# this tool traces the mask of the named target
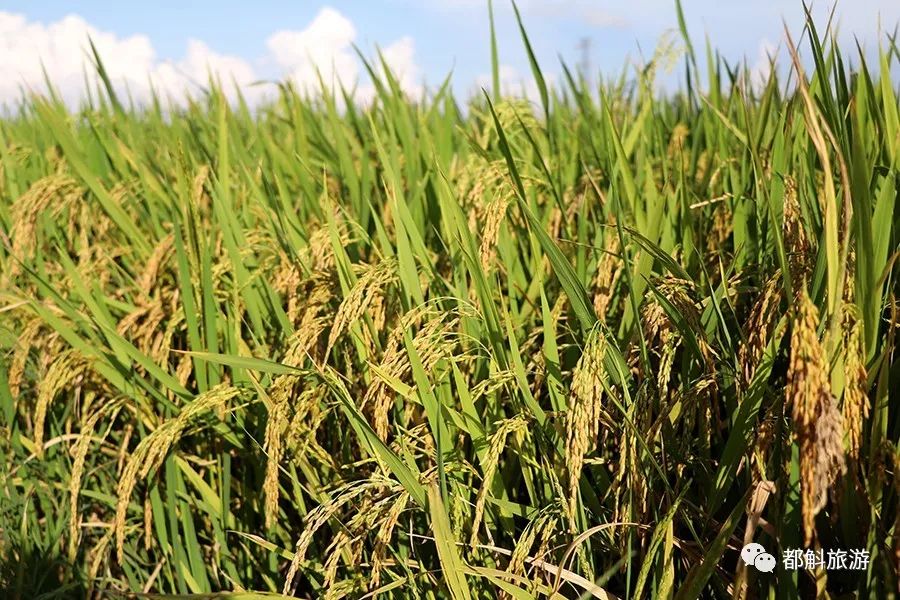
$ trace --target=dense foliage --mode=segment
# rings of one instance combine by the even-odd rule
[[[275,101],[257,110],[228,101],[217,86],[185,109],[124,106],[109,86],[77,113],[53,98],[32,97],[0,121],[0,583],[5,598],[78,598],[105,591],[195,594],[249,590],[310,597],[576,598],[808,597],[818,591],[881,598],[897,593],[900,552],[898,493],[898,293],[900,109],[889,71],[900,55],[891,43],[873,61],[843,55],[808,29],[803,37],[806,58],[757,81],[708,50],[705,63],[685,38],[686,83],[678,95],[660,95],[653,83],[662,52],[643,68],[595,86],[565,69],[561,85],[549,88],[532,58],[540,99],[531,103],[492,93],[460,107],[448,84],[416,103],[377,65],[378,95],[369,107],[349,101],[349,90],[306,97],[285,85]],[[789,548],[866,548],[872,560],[863,570],[785,571],[781,553]],[[749,540],[764,544],[780,563],[769,575],[744,566],[737,554]]]

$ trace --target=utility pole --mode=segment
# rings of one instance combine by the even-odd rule
[[[590,55],[591,45],[591,39],[588,37],[582,37],[579,41],[577,45],[580,57],[578,68],[582,76],[588,85],[590,87],[591,73]]]

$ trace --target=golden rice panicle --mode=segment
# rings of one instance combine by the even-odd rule
[[[191,189],[191,199],[194,206],[200,208],[207,199],[204,188],[209,176],[210,170],[207,165],[202,165],[198,170],[192,182]]]
[[[520,536],[512,552],[506,572],[518,575],[523,572],[525,563],[533,546],[540,534],[542,542],[548,535],[547,530],[555,527],[556,517],[552,510],[544,510],[529,522],[524,531]]]
[[[71,450],[73,461],[69,485],[70,505],[69,541],[68,553],[69,559],[75,561],[79,541],[80,515],[78,508],[78,500],[80,492],[85,462],[96,425],[106,413],[103,409],[94,412],[84,424],[79,436]]]
[[[117,557],[120,564],[124,558],[125,527],[127,518],[127,510],[133,490],[139,479],[144,479],[161,465],[172,446],[179,441],[185,431],[198,416],[221,407],[240,394],[240,390],[226,384],[221,384],[197,396],[192,402],[185,406],[177,416],[163,423],[140,442],[132,454],[119,480],[116,491],[117,497],[116,512],[113,527],[115,531]]]
[[[90,364],[77,351],[67,351],[53,362],[38,387],[38,397],[35,410],[34,431],[34,441],[38,458],[43,457],[43,448],[44,426],[48,410],[56,395],[72,384],[77,384],[89,371]]]
[[[312,273],[330,271],[335,267],[335,262],[334,249],[331,242],[330,234],[328,228],[323,226],[315,229],[309,239],[308,245],[308,249],[311,265]],[[339,221],[338,224],[340,237],[342,243],[347,242],[348,238],[344,230],[343,221]]]
[[[609,227],[607,231],[604,251],[598,262],[594,286],[593,306],[597,317],[601,322],[605,322],[613,296],[616,285],[621,276],[624,263],[619,255],[620,251],[620,241],[618,235]]]
[[[166,333],[160,334],[161,324],[167,315],[162,297],[157,297],[151,300],[141,304],[128,314],[117,324],[116,330],[121,336],[126,336],[143,352],[149,354],[158,354]],[[155,353],[153,348],[157,349]]]
[[[316,438],[319,428],[329,414],[329,410],[322,405],[327,392],[319,386],[313,386],[303,390],[292,403],[291,407],[292,413],[285,437],[285,443],[295,456],[305,455],[315,459],[331,468],[336,468],[336,459],[320,445]]]
[[[455,347],[454,330],[458,324],[460,311],[456,310],[436,314],[430,307],[426,306],[408,311],[390,332],[379,368],[380,373],[374,373],[361,403],[362,407],[371,406],[373,426],[379,438],[386,441],[388,436],[390,411],[393,406],[395,396],[383,375],[402,380],[412,375],[408,352],[403,341],[404,334],[408,329],[424,320],[424,324],[413,338],[413,345],[421,360],[425,371],[430,372],[441,358],[448,357]]]
[[[726,201],[720,201],[717,205],[712,215],[712,224],[708,234],[706,243],[708,252],[712,255],[717,255],[725,245],[732,233],[734,228],[734,215]]]
[[[602,404],[606,374],[603,364],[606,348],[606,340],[599,328],[594,328],[590,333],[583,352],[574,369],[566,420],[567,437],[565,451],[566,464],[569,475],[568,489],[569,507],[569,517],[574,519],[578,497],[578,487],[585,456],[589,451],[598,434],[603,409]]]
[[[153,532],[153,514],[152,503],[149,489],[147,489],[144,494],[143,511],[143,541],[145,550],[150,550],[152,546]]]
[[[667,155],[670,159],[677,156],[681,155],[686,141],[690,133],[688,126],[682,122],[678,122],[672,130],[667,149]]]
[[[421,311],[413,310],[402,318],[389,333],[379,368],[384,374],[398,379],[402,378],[409,368],[408,358],[403,342],[404,333],[413,323]],[[372,406],[373,426],[377,434],[384,442],[387,438],[389,413],[394,397],[384,379],[377,373],[373,373],[372,380],[368,386],[361,402],[361,407]]]
[[[532,130],[541,127],[530,102],[524,99],[508,97],[496,102],[494,109],[501,126],[509,139],[523,134],[523,127]],[[495,125],[489,118],[485,123],[487,132],[493,136],[497,136]]]
[[[296,384],[300,380],[296,374],[284,374],[276,377],[268,393],[270,399],[269,414],[266,424],[264,448],[267,455],[266,471],[263,488],[265,499],[265,520],[267,528],[272,528],[278,513],[279,487],[278,478],[281,460],[284,452],[285,434],[290,426],[289,414]],[[289,340],[289,348],[282,362],[286,365],[296,367],[300,366],[304,360],[307,349],[318,336],[308,335],[301,331],[296,331]],[[310,395],[307,391],[300,394],[299,406],[295,407],[295,415],[303,420],[311,408],[308,401]]]
[[[161,269],[170,255],[174,247],[174,235],[170,234],[161,239],[154,249],[146,265],[138,283],[138,289],[144,294],[148,296],[150,295],[155,285]]]
[[[811,269],[810,260],[810,243],[801,220],[800,206],[796,180],[788,175],[785,179],[783,234],[788,253],[789,265],[792,277],[798,280],[806,279]]]
[[[90,562],[87,571],[87,588],[86,598],[95,598],[95,584],[97,581],[100,569],[104,561],[108,555],[108,547],[112,539],[114,532],[110,528],[100,539],[94,546],[90,553]]]
[[[265,431],[265,440],[264,447],[267,456],[266,469],[263,488],[265,500],[264,505],[265,527],[271,530],[275,523],[278,515],[279,487],[278,474],[283,453],[284,437],[284,431],[288,425],[288,402],[287,397],[293,384],[283,380],[276,383],[272,396],[272,405],[270,409]]]
[[[309,355],[315,361],[320,338],[328,324],[328,305],[331,298],[331,293],[325,281],[318,278],[311,280],[312,290],[302,303],[298,302],[294,308],[295,314],[289,316],[295,323],[299,315],[299,322],[294,333],[288,343],[288,349],[282,362],[297,367],[301,366]]]
[[[680,279],[673,277],[666,277],[659,286],[659,290],[669,302],[683,317],[689,326],[696,334],[696,340],[709,374],[715,373],[715,362],[716,354],[708,341],[701,321],[702,305],[694,299],[696,295],[695,283],[689,280]],[[678,331],[668,314],[663,317],[668,323],[667,328],[673,332]]]
[[[304,288],[304,277],[300,267],[283,251],[279,253],[278,266],[272,278],[272,288],[287,299],[287,307],[286,311],[289,321],[296,325],[299,317],[301,305],[306,296]]]
[[[519,537],[513,549],[507,569],[507,572],[518,575],[521,571],[529,552],[533,545],[537,535],[537,530],[535,522],[531,522]]]
[[[394,402],[394,397],[384,379],[377,374],[375,374],[363,398],[362,405],[367,406],[371,404],[372,410],[373,427],[380,440],[386,441],[388,436],[390,411]],[[381,371],[388,376],[400,379],[409,369],[408,356],[397,333],[402,333],[402,325],[390,333],[388,344],[380,366]]]
[[[507,436],[512,433],[523,432],[526,428],[527,422],[520,414],[510,419],[504,420],[489,439],[487,451],[485,455],[483,477],[482,484],[477,494],[470,541],[472,547],[477,544],[480,525],[483,518],[485,505],[490,488],[499,463],[500,456],[506,445]]]
[[[672,328],[672,324],[665,312],[664,308],[654,295],[646,301],[641,308],[641,324],[648,343],[659,340],[664,341],[671,332]]]
[[[127,508],[134,488],[137,482],[141,468],[145,464],[149,464],[150,444],[156,441],[151,435],[140,442],[125,467],[117,486],[117,500],[116,513],[113,526],[116,538],[116,550],[117,558],[120,563],[124,560],[125,527],[127,518]]]
[[[332,518],[339,510],[362,494],[372,489],[385,486],[382,480],[370,480],[368,481],[354,483],[343,488],[331,498],[308,513],[306,517],[306,526],[296,543],[293,557],[286,575],[282,593],[289,596],[294,593],[296,576],[300,567],[305,560],[306,554],[313,540],[314,534]]]
[[[41,216],[49,213],[56,217],[63,209],[81,196],[82,192],[75,180],[61,172],[47,176],[34,182],[25,193],[20,196],[13,202],[10,210],[11,221],[10,238],[12,242],[12,255],[20,260],[8,261],[9,269],[8,276],[13,277],[19,274],[21,270],[20,261],[26,261],[31,258],[37,248],[38,227]]]
[[[482,268],[485,272],[489,271],[496,255],[496,247],[499,237],[501,225],[505,217],[509,205],[512,198],[510,194],[506,193],[501,193],[492,201],[488,207],[483,229],[479,253]]]
[[[555,537],[559,523],[559,517],[558,510],[555,510],[551,518],[547,519],[539,533],[537,551],[532,555],[539,560],[545,560],[551,551],[551,544]],[[539,569],[535,569],[532,579],[532,584],[535,589],[540,583],[543,575]]]
[[[800,447],[802,517],[805,543],[809,546],[815,538],[815,517],[826,504],[829,490],[845,469],[841,416],[832,394],[824,350],[818,338],[819,313],[803,287],[799,294],[794,314],[791,338],[791,351],[787,379],[787,400],[791,407],[795,434]]]
[[[353,541],[350,535],[344,530],[339,530],[331,543],[325,551],[326,558],[323,569],[323,587],[327,590],[331,590],[335,581],[340,560],[342,553],[349,549]],[[326,598],[330,597],[330,591],[326,591]]]
[[[391,505],[386,516],[382,519],[376,534],[372,563],[372,574],[369,585],[370,590],[377,589],[380,584],[381,573],[384,567],[385,559],[395,529],[403,512],[406,510],[410,497],[407,492],[400,492]]]
[[[10,363],[7,378],[9,390],[12,398],[17,399],[19,396],[29,354],[34,345],[44,321],[39,318],[34,318],[27,322],[16,340],[15,347]]]
[[[387,260],[368,268],[366,272],[362,275],[340,305],[329,335],[326,354],[330,354],[330,351],[339,337],[366,313],[367,309],[371,306],[375,297],[383,294],[387,286],[397,278],[396,265],[393,261]]]
[[[762,358],[772,332],[778,321],[778,313],[783,295],[780,270],[765,283],[759,296],[751,309],[749,318],[744,328],[747,338],[746,343],[742,344],[739,350],[738,358],[743,371],[743,382],[745,387],[750,384]]]
[[[847,438],[847,454],[854,463],[858,461],[862,443],[863,425],[869,414],[868,384],[866,366],[866,358],[862,336],[862,326],[857,307],[851,303],[844,303],[844,333],[845,367],[846,376],[842,410],[844,432]]]

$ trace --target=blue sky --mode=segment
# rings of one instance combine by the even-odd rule
[[[355,43],[369,53],[377,45],[389,50],[391,66],[403,70],[410,92],[424,81],[436,85],[452,68],[456,90],[464,94],[476,89],[490,70],[486,2],[481,0],[408,0],[305,2],[258,0],[252,2],[174,1],[111,4],[107,1],[0,0],[0,37],[7,49],[0,52],[0,103],[19,95],[21,86],[40,87],[40,57],[67,97],[75,100],[83,91],[82,65],[84,41],[88,34],[99,39],[110,69],[139,97],[147,79],[175,96],[187,79],[200,80],[208,69],[245,83],[255,79],[293,77],[301,81],[318,67],[343,80],[365,80],[349,45]],[[663,33],[677,26],[673,0],[521,0],[519,4],[539,59],[552,78],[559,70],[558,55],[573,65],[580,59],[579,41],[590,40],[590,64],[608,73],[617,72],[627,57],[649,56]],[[782,19],[797,33],[803,22],[802,2],[793,0],[764,0],[746,1],[684,0],[685,13],[697,45],[706,36],[733,61],[744,57],[753,65],[782,41]],[[854,34],[872,49],[877,44],[879,21],[891,31],[900,20],[900,0],[843,0],[836,11],[844,43],[849,44]],[[528,67],[508,1],[495,2],[504,78],[511,84],[527,82]],[[813,12],[823,24],[832,4],[816,1]]]

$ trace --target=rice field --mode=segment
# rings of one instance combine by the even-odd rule
[[[464,102],[447,81],[414,103],[376,55],[367,64],[378,91],[370,106],[356,104],[348,88],[303,95],[287,84],[261,109],[229,101],[216,83],[184,109],[129,105],[108,81],[77,111],[52,95],[30,95],[0,121],[0,596],[17,599],[126,597],[138,593],[213,598],[803,598],[896,598],[900,561],[899,267],[900,103],[890,75],[900,51],[888,36],[875,56],[836,46],[829,32],[810,23],[783,43],[801,55],[772,69],[764,82],[683,35],[679,91],[661,92],[655,82],[672,49],[595,83],[563,66],[561,81],[549,86],[521,28],[539,96],[534,101],[501,94],[495,48],[492,87]],[[789,550],[865,549],[870,559],[857,569],[786,569],[782,556]],[[746,566],[738,555],[749,541],[762,544],[779,562],[771,574]]]

